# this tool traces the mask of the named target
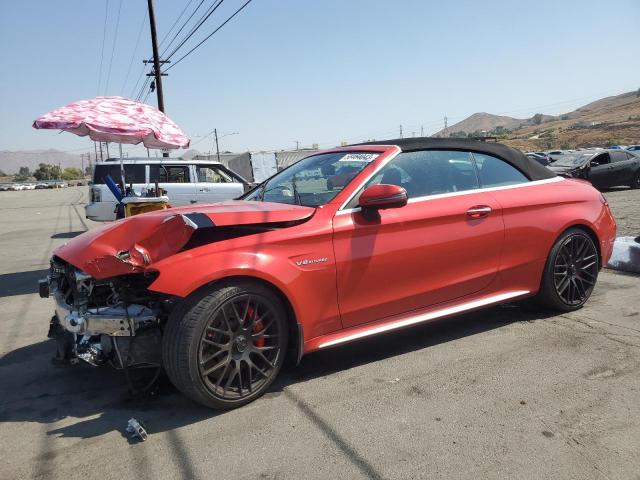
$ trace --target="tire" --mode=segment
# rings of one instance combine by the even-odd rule
[[[599,269],[599,257],[597,248],[592,238],[584,231],[578,228],[570,228],[557,239],[549,253],[543,273],[540,291],[535,298],[537,304],[552,310],[564,312],[573,311],[582,307],[590,297],[596,282]]]
[[[640,187],[640,170],[638,170],[633,176],[631,181],[630,184],[630,188],[633,189],[639,189]]]
[[[163,363],[169,379],[184,394],[200,404],[216,409],[230,409],[242,406],[258,398],[269,388],[281,369],[286,353],[288,326],[286,311],[279,298],[267,287],[256,282],[240,281],[234,283],[219,285],[198,293],[173,311],[166,326],[163,338]]]

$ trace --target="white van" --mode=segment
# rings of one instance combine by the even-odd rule
[[[123,161],[127,188],[132,183],[134,192],[139,194],[144,190],[155,187],[155,181],[166,192],[171,206],[184,206],[197,203],[211,203],[235,198],[241,195],[249,188],[247,181],[217,161],[190,161],[168,158],[157,159],[145,158],[128,158]],[[90,203],[85,206],[86,219],[103,222],[116,220],[116,200],[103,179],[108,175],[117,183],[121,183],[120,159],[111,159],[107,161],[96,163],[94,168],[92,185],[90,187]]]

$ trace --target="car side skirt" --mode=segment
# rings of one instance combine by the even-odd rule
[[[305,342],[305,353],[328,348],[394,330],[470,311],[494,304],[502,303],[515,298],[524,297],[530,294],[530,290],[514,290],[478,298],[460,303],[450,303],[445,306],[440,305],[426,310],[415,311],[362,325],[360,325],[337,332],[317,337]]]

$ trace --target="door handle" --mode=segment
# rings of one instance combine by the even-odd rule
[[[190,203],[193,204],[197,203],[197,200],[190,200]]]
[[[478,206],[474,206],[467,210],[466,215],[469,217],[474,219],[486,217],[491,213],[492,209],[491,207],[483,205]]]

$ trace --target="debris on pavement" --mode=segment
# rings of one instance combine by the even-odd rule
[[[127,422],[126,432],[130,434],[131,438],[139,437],[143,442],[148,438],[148,434],[147,434],[146,430],[141,422],[132,417]]]

